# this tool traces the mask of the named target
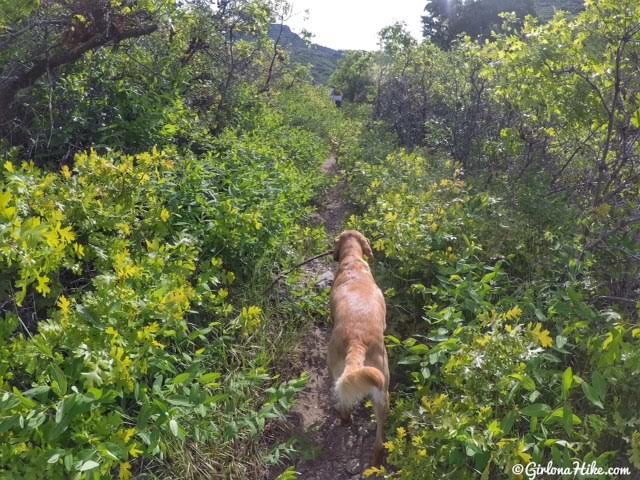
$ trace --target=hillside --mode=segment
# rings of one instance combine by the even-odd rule
[[[344,54],[344,51],[336,50],[312,43],[307,42],[287,26],[283,24],[280,42],[290,53],[294,62],[307,65],[311,65],[311,74],[315,83],[326,84],[331,74],[335,69],[338,62]],[[276,40],[280,32],[281,25],[277,24],[271,24],[269,32],[270,38]]]

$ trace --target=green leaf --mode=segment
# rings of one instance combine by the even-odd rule
[[[594,392],[600,400],[604,401],[606,395],[606,391],[607,381],[599,372],[595,371],[592,375],[592,383]]]
[[[63,462],[65,469],[67,472],[71,472],[74,463],[74,459],[73,455],[70,453],[64,456]]]
[[[493,281],[496,277],[498,272],[497,271],[493,271],[491,272],[486,274],[482,277],[481,282],[483,284],[489,283]]]
[[[592,375],[592,380],[591,385],[584,381],[582,384],[582,389],[587,399],[594,405],[600,408],[604,408],[604,401],[606,394],[606,381],[602,375],[596,371]]]
[[[167,398],[167,402],[173,405],[178,406],[189,407],[193,407],[194,405],[188,398],[184,397],[174,397],[170,398]]]
[[[564,421],[564,407],[559,407],[551,413],[551,415],[544,420],[544,424],[551,424],[556,423],[560,421]],[[572,413],[571,420],[573,425],[580,425],[582,422],[580,418],[576,415]]]
[[[396,337],[392,335],[386,335],[385,338],[387,342],[392,344],[397,345],[401,344],[401,340]]]
[[[51,384],[52,389],[59,397],[63,397],[67,392],[68,385],[66,377],[63,371],[55,364],[51,364],[49,368],[50,368],[50,373],[53,379],[52,386]]]
[[[19,400],[22,405],[28,409],[34,409],[38,404],[34,401],[22,394],[18,389],[14,387],[13,389],[13,393]]]
[[[548,415],[551,411],[551,409],[548,405],[540,403],[536,403],[538,404],[533,404],[526,407],[521,410],[521,414],[527,416],[536,417],[540,417]]]
[[[54,440],[65,431],[75,417],[84,413],[91,409],[91,405],[95,400],[91,397],[80,394],[74,394],[64,398],[59,404],[59,406],[56,411],[55,420],[55,424],[52,429],[48,432],[48,436],[49,440]]]
[[[9,392],[5,392],[0,400],[0,411],[7,411],[12,409],[16,406],[20,404],[20,400],[17,396],[13,395]]]
[[[561,335],[557,335],[555,341],[557,349],[561,349],[560,350],[567,344],[567,338]]]
[[[88,460],[84,462],[78,467],[78,471],[82,472],[94,469],[98,467],[99,467],[99,463],[96,462],[92,460]]]
[[[546,447],[550,447],[554,445],[560,445],[566,448],[570,448],[570,443],[565,440],[559,439],[548,439],[544,441],[544,446]]]
[[[519,382],[526,390],[530,391],[534,391],[536,388],[535,382],[529,377],[525,375],[519,374],[512,374],[511,377],[519,381]]]
[[[205,385],[214,383],[220,378],[221,374],[217,372],[210,372],[212,373],[207,373],[199,376],[198,379],[199,382]]]
[[[47,463],[52,464],[57,463],[61,457],[61,456],[65,454],[65,450],[61,449],[58,449],[51,455],[47,461]]]
[[[191,375],[190,372],[183,372],[175,377],[172,382],[174,384],[180,384],[184,383],[189,379]]]
[[[295,469],[294,467],[289,467],[276,478],[275,480],[294,480],[298,478],[298,474]]]
[[[593,388],[587,382],[583,382],[581,386],[584,393],[587,399],[594,405],[602,409],[604,408],[603,404],[598,397]]]
[[[473,442],[472,440],[468,440],[465,445],[465,451],[466,455],[470,457],[474,456],[482,451],[480,447]]]
[[[417,344],[407,349],[413,354],[425,354],[429,352],[431,350],[426,345],[422,344]]]
[[[562,399],[565,400],[568,398],[568,395],[573,382],[573,375],[572,368],[568,367],[564,372],[562,376]]]
[[[640,128],[640,109],[639,109],[632,115],[631,120],[631,124],[636,128]]]
[[[10,417],[5,418],[2,420],[0,420],[0,433],[3,433],[14,428],[19,426],[20,422],[20,417],[19,415],[15,415]]]
[[[175,419],[171,419],[169,423],[169,426],[171,431],[174,436],[178,437],[179,431],[178,423],[177,423]]]
[[[573,428],[573,418],[574,416],[570,405],[566,404],[563,408],[563,426],[568,435],[571,435]]]
[[[32,388],[24,392],[23,393],[25,397],[27,397],[31,398],[46,394],[47,393],[51,390],[51,388],[45,385],[41,385]]]
[[[422,357],[421,357],[417,355],[408,355],[397,361],[397,363],[401,365],[411,365],[418,364],[422,362]]]
[[[221,393],[207,397],[203,403],[206,405],[212,405],[223,401],[230,397],[229,396],[228,394]]]
[[[511,411],[503,418],[500,427],[503,433],[506,435],[510,432],[512,428],[517,416],[517,412],[515,411]]]

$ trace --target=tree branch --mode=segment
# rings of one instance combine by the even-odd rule
[[[15,98],[19,91],[32,86],[41,77],[46,73],[66,64],[72,63],[78,60],[88,51],[97,49],[111,42],[117,42],[130,38],[134,38],[150,34],[158,28],[157,24],[148,24],[121,31],[113,30],[95,35],[86,41],[72,48],[44,58],[38,61],[28,69],[19,72],[10,80],[0,87],[0,125],[11,120],[11,108]]]

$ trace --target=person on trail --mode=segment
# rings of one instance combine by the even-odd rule
[[[334,102],[337,108],[341,108],[343,100],[343,96],[341,91],[339,89],[333,88],[332,89],[330,96],[331,98]]]

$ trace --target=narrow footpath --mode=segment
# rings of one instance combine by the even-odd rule
[[[360,473],[369,466],[375,433],[375,424],[372,420],[373,410],[364,406],[357,407],[352,416],[352,425],[342,425],[333,407],[331,379],[326,365],[326,350],[331,330],[330,319],[326,318],[323,323],[311,326],[300,344],[299,361],[300,370],[308,372],[309,380],[304,391],[298,396],[296,405],[289,416],[289,433],[296,441],[297,448],[302,458],[295,466],[301,480],[354,480],[363,478]],[[324,175],[337,177],[337,181],[320,200],[322,204],[318,206],[319,218],[325,228],[328,238],[334,238],[339,234],[350,209],[347,201],[344,197],[345,183],[341,178],[336,159],[332,154],[321,167]],[[304,265],[305,278],[323,288],[329,288],[334,266],[331,257]]]

